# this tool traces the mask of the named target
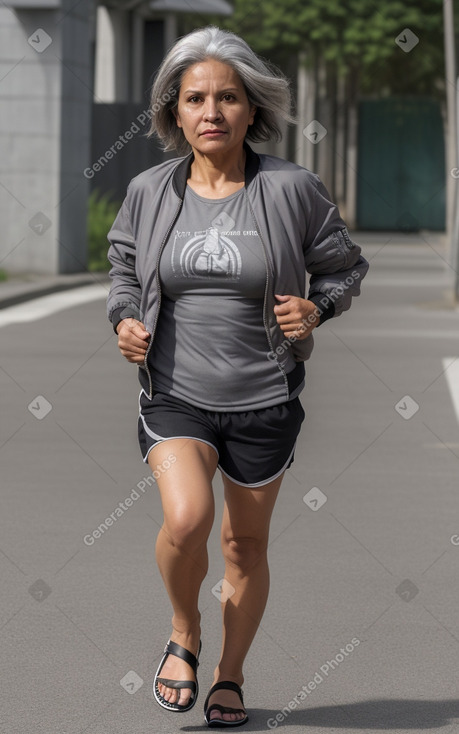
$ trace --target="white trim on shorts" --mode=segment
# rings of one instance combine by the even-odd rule
[[[156,444],[150,446],[146,454],[143,458],[144,463],[148,463],[148,456],[151,450],[159,443],[175,439],[189,439],[199,441],[212,447],[215,451],[219,459],[219,453],[215,445],[203,439],[192,436],[183,435],[166,437],[161,436],[152,431],[147,425],[144,417],[141,411],[140,398],[143,392],[146,396],[146,392],[142,389],[139,394],[139,417],[141,418],[144,430],[150,437],[156,439]]]
[[[228,473],[224,471],[219,464],[218,467],[222,473],[230,479],[234,483],[244,487],[254,488],[263,486],[273,481],[281,475],[286,469],[292,457],[295,450],[296,444],[296,440],[289,457],[283,466],[281,470],[271,477],[265,480],[259,481],[261,482],[247,484],[233,478]]]
[[[217,449],[214,445],[207,441],[203,439],[197,438],[194,436],[170,436],[172,437],[167,437],[159,439],[154,445],[149,448],[145,457],[143,460],[146,463],[148,463],[148,456],[150,452],[153,448],[160,443],[163,443],[170,440],[179,439],[189,439],[203,443],[212,447],[215,451],[217,455],[217,458],[219,458],[219,453]]]

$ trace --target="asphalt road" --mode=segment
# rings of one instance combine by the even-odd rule
[[[302,398],[306,413],[293,467],[288,471],[273,518],[270,544],[271,590],[269,604],[246,664],[244,689],[250,720],[244,731],[331,732],[459,732],[457,680],[459,641],[457,590],[459,559],[459,424],[452,392],[459,387],[457,364],[443,361],[459,357],[459,313],[446,302],[452,275],[439,237],[357,236],[372,267],[353,310],[319,328]],[[107,321],[101,285],[85,292],[91,300],[33,302],[0,312],[1,466],[0,615],[0,731],[9,734],[171,734],[204,730],[202,707],[220,646],[220,615],[217,589],[223,570],[216,523],[210,542],[210,571],[202,587],[203,647],[199,676],[201,690],[198,705],[185,715],[167,714],[151,698],[152,679],[170,630],[170,609],[154,560],[154,543],[162,517],[157,490],[144,481],[149,469],[142,463],[136,437],[138,387],[135,368],[122,359]],[[221,479],[216,477],[214,488],[219,511],[221,507]],[[101,532],[96,529],[112,514],[116,518]],[[67,297],[82,297],[79,288]]]

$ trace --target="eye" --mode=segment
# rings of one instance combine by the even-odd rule
[[[189,97],[188,101],[192,103],[199,102],[200,100],[200,99],[197,95],[193,95]]]
[[[223,100],[227,102],[230,101],[234,101],[235,99],[234,95],[228,93],[223,95]]]

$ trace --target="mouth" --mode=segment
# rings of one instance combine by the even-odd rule
[[[203,131],[200,135],[202,137],[211,138],[215,138],[220,137],[226,134],[226,132],[222,130],[218,129],[211,129]]]

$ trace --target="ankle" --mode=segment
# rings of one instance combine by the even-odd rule
[[[200,626],[200,614],[198,613],[191,623],[187,620],[176,619],[175,614],[172,619],[172,630],[171,639],[180,644],[194,653],[194,648],[198,649],[201,631]]]
[[[219,682],[226,681],[231,681],[242,687],[244,681],[244,677],[242,671],[231,671],[217,666],[214,671],[213,685]]]

